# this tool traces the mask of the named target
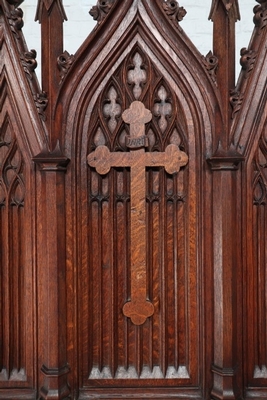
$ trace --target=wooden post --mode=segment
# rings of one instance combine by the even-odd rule
[[[213,52],[218,60],[218,64],[216,80],[220,94],[220,107],[224,125],[216,124],[216,136],[218,140],[218,148],[209,161],[213,172],[213,197],[212,201],[213,207],[213,271],[214,293],[214,359],[212,368],[213,376],[213,386],[211,394],[212,399],[220,400],[236,398],[234,381],[235,377],[236,360],[234,358],[234,345],[236,338],[236,309],[237,305],[234,298],[234,293],[236,285],[235,271],[237,267],[236,262],[236,252],[238,240],[236,197],[237,173],[238,165],[243,159],[230,142],[230,130],[232,109],[230,102],[230,92],[235,88],[235,23],[240,18],[238,0],[213,0],[209,17],[213,22]]]
[[[40,322],[39,329],[42,363],[41,371],[43,375],[43,382],[40,391],[40,400],[63,400],[69,397],[70,391],[67,380],[69,369],[67,362],[67,356],[66,337],[67,333],[66,310],[66,284],[65,277],[66,271],[65,216],[65,173],[68,161],[62,154],[58,147],[53,153],[42,153],[36,156],[34,160],[41,170],[41,187],[39,212],[41,216],[38,222],[38,234],[41,245],[38,249],[39,269],[39,281],[38,306]]]
[[[235,386],[235,378],[236,360],[234,359],[235,349],[235,343],[237,339],[236,320],[236,311],[237,305],[235,299],[235,291],[237,286],[236,275],[236,271],[238,267],[236,254],[238,246],[238,239],[240,235],[238,228],[237,204],[235,200],[237,195],[237,171],[239,164],[244,158],[233,149],[229,149],[227,153],[219,146],[214,156],[209,160],[213,174],[213,188],[212,192],[213,196],[212,200],[213,208],[213,268],[214,296],[214,360],[212,368],[213,376],[213,386],[211,394],[211,398],[215,400],[232,399],[236,399]]]

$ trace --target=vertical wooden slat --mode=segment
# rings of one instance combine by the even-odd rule
[[[262,242],[264,233],[263,227],[264,225],[263,215],[264,207],[262,204],[257,207],[257,231],[258,235],[257,240],[257,285],[257,300],[258,322],[258,335],[257,339],[258,347],[258,362],[257,364],[261,369],[265,364],[264,360],[266,356],[264,349],[264,337],[265,339],[263,322],[265,318],[263,304],[264,297],[263,296],[264,287],[263,268],[264,264],[263,263],[263,259],[264,251]]]
[[[174,200],[173,215],[174,231],[173,229],[174,254],[174,274],[173,278],[174,290],[174,361],[173,365],[176,370],[178,370],[179,364],[179,338],[178,331],[179,327],[178,310],[179,305],[178,300],[179,292],[178,269],[180,268],[179,259],[179,240],[180,242],[179,233],[179,225],[180,225],[178,209],[179,205],[178,196],[177,177],[175,176],[173,180],[173,195],[176,196],[176,200]]]
[[[166,326],[167,318],[167,301],[168,295],[166,285],[167,287],[167,272],[165,267],[167,264],[167,258],[168,250],[166,240],[166,201],[164,189],[166,186],[166,176],[161,169],[159,177],[161,184],[161,190],[160,194],[161,198],[160,215],[160,241],[161,245],[160,266],[160,282],[161,311],[160,332],[160,365],[163,376],[165,376],[167,369],[166,337],[167,325]]]
[[[162,311],[162,299],[160,291],[160,287],[161,277],[160,273],[161,259],[161,247],[162,243],[160,240],[160,221],[159,200],[155,198],[151,205],[151,217],[153,229],[152,232],[152,244],[153,256],[152,260],[153,270],[153,287],[154,289],[152,298],[155,309],[155,311],[152,322],[153,322],[152,329],[152,363],[151,368],[155,365],[159,365],[161,369],[160,350],[160,315]],[[153,174],[153,180],[154,182],[153,189],[156,196],[160,195],[158,191],[159,174],[155,171]]]
[[[20,318],[19,306],[21,299],[19,299],[19,293],[20,272],[18,260],[19,259],[18,246],[20,239],[18,236],[19,227],[18,220],[18,207],[14,205],[10,207],[10,230],[11,234],[10,241],[11,246],[10,247],[11,258],[13,259],[11,275],[13,277],[12,282],[11,289],[10,287],[11,296],[10,300],[12,305],[12,313],[15,313],[16,317],[10,316],[11,320],[11,351],[12,349],[10,360],[11,358],[11,373],[14,369],[19,368],[19,356],[20,348],[19,339],[20,335],[19,328],[19,316]]]

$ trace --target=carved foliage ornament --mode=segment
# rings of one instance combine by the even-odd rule
[[[265,0],[257,0],[258,3],[260,3],[260,5],[256,5],[253,10],[254,14],[255,14],[253,20],[254,23],[257,29],[258,28],[259,29],[259,33],[260,33],[262,29],[266,27],[267,23],[267,1]]]
[[[216,56],[215,57],[211,51],[204,57],[203,55],[202,60],[213,82],[217,85],[216,78],[216,73],[218,65],[218,59]]]
[[[92,7],[92,8],[89,13],[93,18],[95,20],[99,23],[101,23],[109,12],[114,4],[116,0],[98,0],[97,5]]]
[[[242,48],[240,52],[241,57],[240,60],[240,65],[242,66],[242,70],[244,70],[246,74],[245,75],[246,79],[250,73],[253,69],[257,54],[255,51],[249,49],[243,48]]]
[[[24,70],[29,78],[30,79],[32,79],[32,74],[36,68],[37,66],[36,56],[37,54],[35,50],[31,50],[24,53],[24,56],[21,57],[22,63]]]
[[[234,118],[234,116],[240,109],[243,101],[244,95],[244,94],[237,90],[232,90],[230,93],[230,103],[232,107],[232,118]]]
[[[63,54],[58,57],[57,61],[59,70],[60,70],[60,74],[61,78],[60,83],[61,84],[65,77],[74,60],[74,56],[69,54],[66,50]]]
[[[21,30],[24,24],[23,19],[23,12],[21,8],[17,8],[19,9],[15,9],[10,12],[7,12],[7,16],[9,23],[11,27],[12,32],[16,34],[19,38],[18,31],[20,31]]]
[[[45,111],[47,107],[48,103],[47,93],[45,92],[40,93],[34,94],[34,99],[38,113],[43,121],[47,120],[46,119]]]
[[[164,0],[163,3],[163,8],[166,13],[171,20],[179,22],[182,21],[187,12],[186,11],[183,7],[180,7],[178,2],[175,0]]]

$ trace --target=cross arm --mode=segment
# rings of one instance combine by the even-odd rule
[[[160,152],[146,153],[147,159],[147,166],[155,167],[160,166],[164,167],[168,174],[173,174],[179,172],[180,168],[188,163],[188,157],[186,153],[182,151],[174,144],[171,144],[166,147],[165,152]]]
[[[88,164],[92,167],[96,168],[96,170],[100,175],[104,175],[109,172],[111,167],[130,167],[131,165],[129,158],[129,153],[115,152],[110,152],[107,146],[102,145],[97,147],[95,151],[89,154],[87,157]]]

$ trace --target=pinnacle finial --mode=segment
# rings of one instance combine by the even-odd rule
[[[39,21],[41,24],[42,20],[42,16],[44,6],[45,8],[46,9],[48,14],[50,14],[55,4],[57,4],[58,7],[63,21],[68,19],[67,18],[63,4],[62,5],[62,0],[38,0],[38,3],[36,13],[35,21]]]
[[[240,20],[240,12],[239,7],[238,0],[212,0],[211,10],[210,12],[209,19],[212,20],[213,20],[218,8],[219,4],[223,5],[227,14],[231,11],[229,10],[233,10],[234,14],[235,20]]]

